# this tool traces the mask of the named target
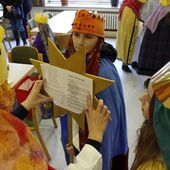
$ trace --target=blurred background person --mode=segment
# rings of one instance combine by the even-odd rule
[[[132,63],[132,58],[134,53],[135,43],[136,41],[139,28],[139,21],[141,18],[140,9],[141,9],[143,4],[144,4],[149,0],[123,0],[123,1],[119,10],[119,15],[118,30],[117,34],[116,47],[118,52],[118,56],[122,61],[122,70],[129,73],[131,72],[131,69],[127,66]]]
[[[170,17],[170,0],[160,0],[158,5],[145,24],[146,29],[142,42],[139,54],[137,65],[137,73],[143,75],[147,75],[151,76],[162,67],[169,61],[170,61],[170,51],[169,53],[170,45]],[[143,84],[147,87],[149,83],[149,79],[147,79]]]
[[[2,3],[3,9],[3,16],[5,19],[9,19],[9,20],[11,24],[12,29],[16,43],[16,46],[19,46],[20,44],[20,37],[21,36],[23,43],[23,45],[25,45],[27,44],[26,37],[26,33],[23,24],[23,15],[24,17],[23,8],[23,1],[21,0],[0,0],[1,5]],[[18,35],[20,34],[20,36]]]
[[[27,30],[26,25],[27,27],[29,16],[30,18],[30,13],[32,9],[32,2],[33,4],[32,0],[23,0],[23,25],[25,30],[26,36],[27,39],[28,37]]]
[[[55,34],[52,31],[49,25],[48,24],[48,15],[46,14],[40,14],[36,13],[34,18],[38,28],[39,28],[39,32],[38,32],[34,41],[33,46],[38,49],[39,53],[42,53],[43,55],[43,61],[45,62],[49,62],[48,55],[48,38],[49,38],[58,46],[57,38]]]
[[[159,0],[149,0],[142,6],[141,11],[141,19],[142,21],[140,22],[140,26],[137,38],[135,45],[134,55],[133,58],[133,63],[132,61],[131,65],[133,69],[137,69],[137,62],[139,55],[140,50],[142,41],[143,39],[144,34],[146,30],[145,24],[148,19],[153,12],[157,7],[159,4]]]

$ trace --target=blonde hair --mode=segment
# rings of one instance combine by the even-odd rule
[[[12,90],[10,86],[7,82],[6,80],[0,87],[0,109],[2,109],[6,111],[11,112],[14,102],[14,93],[15,95],[13,88]]]

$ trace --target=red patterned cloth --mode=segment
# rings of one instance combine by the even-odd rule
[[[120,8],[119,13],[119,19],[120,21],[121,17],[123,11],[126,6],[127,6],[132,9],[134,13],[135,13],[137,18],[140,19],[140,12],[139,12],[142,5],[142,3],[136,0],[124,0]]]
[[[5,111],[0,109],[0,161],[0,169],[7,170],[11,169],[16,170],[26,170],[30,169],[43,170],[48,170],[48,164],[44,153],[42,148],[35,137],[27,126],[20,120],[9,113]]]

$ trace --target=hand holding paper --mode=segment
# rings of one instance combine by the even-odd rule
[[[82,75],[57,67],[47,64],[41,64],[41,68],[42,70],[43,76],[46,80],[45,87],[45,91],[52,97],[54,102],[56,105],[73,112],[79,114],[83,112],[83,111],[87,109],[87,105],[86,103],[87,97],[90,93],[91,97],[93,93],[93,80]]]

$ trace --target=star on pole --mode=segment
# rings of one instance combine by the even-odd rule
[[[89,78],[93,79],[93,91],[94,105],[96,108],[97,104],[97,99],[95,96],[96,94],[113,84],[115,81],[107,79],[97,76],[86,73],[86,56],[85,47],[82,48],[67,59],[64,56],[52,41],[51,39],[48,39],[48,49],[49,63],[54,66],[71,71],[82,75]],[[69,116],[74,118],[78,124],[81,129],[84,129],[84,123],[85,117],[84,113],[80,114],[77,114],[67,110],[58,106],[54,105],[53,107],[54,113],[56,117],[60,117],[62,115],[67,112]],[[43,62],[36,60],[31,59],[31,61],[38,71],[41,76],[42,74],[42,72],[40,64],[43,63]],[[72,122],[71,125],[69,129],[69,134],[72,134]],[[70,135],[69,138],[71,142],[68,142],[72,144],[72,135]]]
[[[49,63],[54,66],[60,67],[60,68],[64,69],[80,74],[89,78],[93,79],[93,89],[94,95],[95,95],[101,91],[108,87],[114,83],[114,81],[97,76],[86,73],[86,57],[85,48],[82,48],[67,59],[64,56],[56,46],[51,39],[48,39],[48,45]],[[74,117],[81,129],[84,129],[84,114],[80,114],[80,115],[73,113],[69,111],[70,114]],[[55,114],[56,116],[60,116],[61,115],[67,111],[68,113],[68,110],[65,109],[57,106],[54,106],[54,110],[56,110]],[[32,62],[40,74],[42,74],[42,71],[40,65],[43,62],[36,60],[31,59]],[[97,105],[97,99],[98,98],[94,97],[94,105]]]

